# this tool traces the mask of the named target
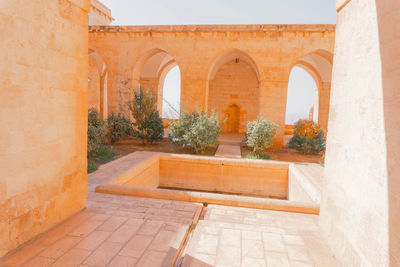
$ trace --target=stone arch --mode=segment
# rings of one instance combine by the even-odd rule
[[[245,133],[247,122],[256,119],[259,113],[260,77],[259,69],[255,61],[246,53],[238,49],[233,49],[219,56],[212,64],[207,75],[206,101],[206,111],[216,110],[219,114],[221,120],[226,119],[233,114],[229,114],[229,107],[234,103],[239,107],[240,113],[237,119],[240,123],[238,133]],[[225,124],[221,132],[231,132],[228,128],[228,124]]]
[[[137,90],[140,87],[145,90],[151,90],[153,94],[157,100],[157,107],[161,115],[162,113],[163,91],[164,80],[166,76],[171,69],[179,65],[177,61],[170,53],[163,49],[157,48],[152,48],[140,56],[139,60],[137,61],[133,70],[132,85],[133,83],[133,90]]]
[[[88,108],[95,108],[99,111],[101,118],[106,118],[108,114],[108,92],[107,87],[108,73],[107,66],[102,57],[98,53],[91,49],[89,49],[88,52],[89,69],[88,76]]]
[[[299,67],[306,71],[313,79],[316,85],[317,89],[315,93],[315,103],[313,109],[313,119],[320,124],[322,128],[326,133],[328,129],[329,103],[330,99],[330,92],[332,72],[333,56],[334,55],[330,52],[322,49],[318,49],[296,59],[291,68],[295,67]]]

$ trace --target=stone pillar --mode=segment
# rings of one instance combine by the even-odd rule
[[[320,218],[320,225],[332,250],[342,266],[400,266],[400,260],[400,151],[400,72],[400,16],[400,1],[396,0],[378,1],[370,0],[337,1],[338,17],[336,31],[335,49],[329,119],[329,125]]]
[[[15,248],[54,226],[85,207],[87,190],[87,173],[86,169],[88,86],[88,22],[89,0],[27,1],[2,0],[0,4],[0,21],[7,22],[1,26],[0,37],[1,42],[0,59],[0,99],[4,100],[0,107],[1,126],[0,131],[0,257]]]
[[[320,89],[318,93],[318,122],[325,134],[327,134],[328,128],[329,107],[330,93],[331,83],[329,82],[323,82],[320,87]]]
[[[276,137],[276,147],[283,147],[283,140],[285,125],[285,117],[286,109],[287,91],[288,81],[282,81],[278,82],[261,80],[261,83],[259,109],[259,117],[270,120],[278,126]]]
[[[196,69],[192,70],[190,68],[186,67],[180,65],[181,77],[181,90],[180,109],[180,113],[185,112],[183,111],[189,112],[193,112],[199,110],[205,110],[206,92],[206,85],[207,87],[206,81],[204,77],[200,76],[200,73],[196,73]]]
[[[106,72],[101,76],[100,81],[100,113],[103,119],[106,119],[108,115],[108,96],[107,87],[108,73]]]

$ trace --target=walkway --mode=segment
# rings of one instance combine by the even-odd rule
[[[234,158],[241,158],[241,153],[240,146],[238,145],[228,145],[220,144],[215,154],[215,157]]]
[[[241,158],[241,152],[240,145],[242,141],[244,138],[244,136],[239,134],[221,134],[218,140],[219,144],[218,148],[215,154],[215,157],[234,158]]]
[[[132,165],[139,164],[153,154],[148,152],[136,152],[101,166],[98,171],[88,175],[88,189],[87,208],[17,250],[3,261],[4,266],[44,267],[49,266],[71,267],[76,266],[169,266],[178,249],[195,214],[203,205],[199,204],[174,201],[94,193],[94,189],[98,184],[105,183],[116,174],[121,173],[132,167]],[[118,161],[118,169],[114,168],[116,162]]]
[[[317,215],[311,215],[261,210],[209,205],[204,220],[199,221],[185,252],[182,267],[213,266],[227,266],[232,267],[249,266],[253,267],[264,266],[319,266],[323,267],[338,266],[329,249],[323,241],[319,231]]]
[[[22,248],[4,262],[5,266],[22,266],[27,267],[58,266],[62,267],[77,266],[136,266],[168,266],[174,256],[199,205],[174,201],[149,199],[93,193],[89,193],[86,210],[80,212],[63,223],[44,234]]]

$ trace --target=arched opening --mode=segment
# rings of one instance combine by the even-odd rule
[[[206,104],[206,108],[209,113],[213,110],[218,112],[220,121],[227,119],[221,131],[223,133],[230,133],[241,134],[245,132],[247,127],[247,123],[257,118],[259,110],[259,98],[260,86],[258,69],[254,61],[246,54],[238,50],[234,50],[220,57],[214,64],[210,71],[208,78],[208,86]]]
[[[298,120],[303,119],[309,119],[318,122],[318,91],[317,86],[314,80],[310,74],[306,71],[299,67],[294,67],[291,72],[289,79],[287,97],[286,112],[285,125],[294,125]]]
[[[291,72],[288,87],[287,95],[286,118],[286,134],[291,134],[291,129],[290,124],[294,123],[299,119],[309,119],[313,120],[319,124],[326,134],[328,129],[329,105],[333,56],[330,52],[323,50],[315,50],[315,51],[299,58],[293,65],[294,66]],[[310,106],[307,111],[307,106]]]
[[[108,75],[106,65],[103,60],[99,54],[90,49],[88,55],[89,59],[88,80],[88,108],[94,108],[99,111],[101,117],[106,118],[108,114],[107,89],[107,81]]]
[[[180,98],[181,92],[180,79],[180,69],[175,59],[169,54],[163,50],[157,49],[152,49],[141,58],[136,65],[133,78],[134,88],[136,89],[140,86],[142,90],[147,90],[151,91],[157,101],[157,107],[163,118],[178,118],[180,111]]]
[[[165,77],[163,83],[159,82],[163,85],[162,94],[162,118],[174,119],[178,119],[180,114],[180,105],[181,85],[181,81],[180,70],[178,66],[174,66],[171,70],[169,70]]]

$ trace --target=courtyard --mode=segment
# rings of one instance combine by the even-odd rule
[[[82,0],[1,0],[0,5],[0,160],[0,266],[10,267],[81,266],[192,267],[297,266],[400,266],[400,116],[400,0],[307,0],[285,1],[259,0],[148,1]]]

